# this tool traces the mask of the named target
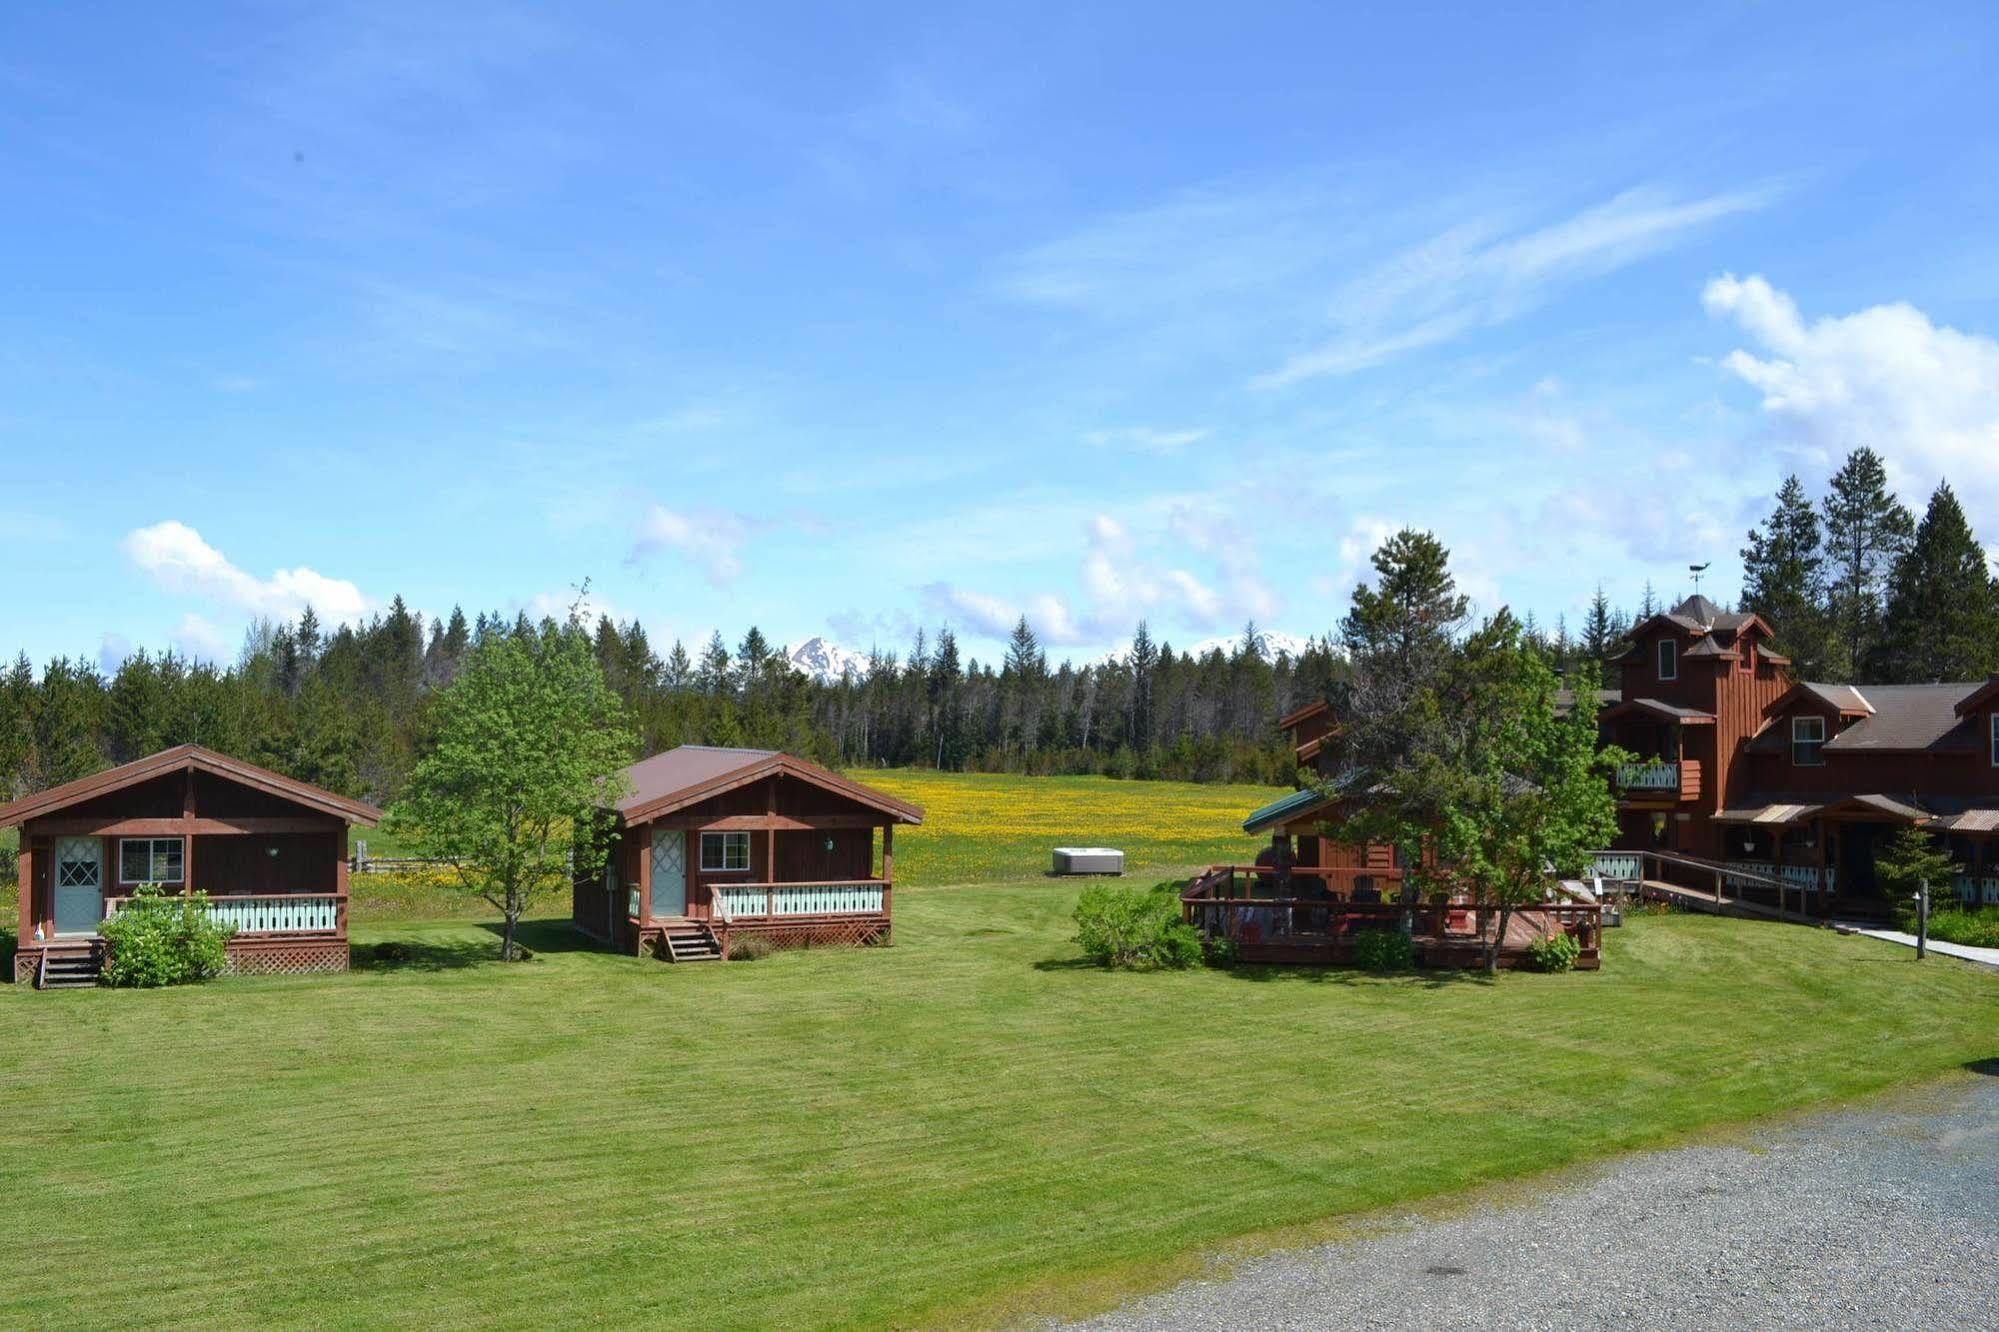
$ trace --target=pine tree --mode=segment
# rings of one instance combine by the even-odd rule
[[[1869,448],[1862,447],[1852,452],[1832,479],[1823,506],[1829,568],[1829,605],[1833,636],[1828,666],[1849,679],[1878,659],[1885,591],[1894,567],[1912,540],[1913,518],[1889,490],[1883,461]]]
[[[1600,581],[1590,602],[1581,633],[1578,649],[1583,658],[1602,665],[1608,662],[1614,654],[1622,634],[1618,619]]]
[[[1139,620],[1128,659],[1131,683],[1128,699],[1128,738],[1134,748],[1142,748],[1151,742],[1153,727],[1154,674],[1159,664],[1159,653],[1152,639],[1146,621]]]
[[[1771,626],[1776,646],[1791,658],[1796,679],[1818,679],[1827,673],[1829,655],[1825,558],[1819,517],[1797,476],[1791,475],[1780,487],[1772,513],[1760,526],[1751,530],[1741,554],[1745,568],[1740,610],[1758,615]]]
[[[1443,662],[1469,613],[1469,599],[1457,591],[1447,549],[1430,533],[1405,528],[1387,539],[1372,555],[1376,586],[1356,585],[1351,609],[1340,623],[1340,636],[1353,668],[1347,711],[1350,739],[1345,752],[1359,766],[1370,767],[1394,761],[1408,740],[1402,729],[1408,700],[1424,686]]]
[[[719,630],[715,630],[703,651],[695,676],[696,686],[704,694],[711,696],[721,695],[728,690],[731,674],[731,660]]]
[[[1886,606],[1879,648],[1870,665],[1883,683],[1922,683],[1982,679],[1999,665],[1999,606],[1984,554],[1952,489],[1944,482],[1936,489],[1906,554],[1897,562]]]

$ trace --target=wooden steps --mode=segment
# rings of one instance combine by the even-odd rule
[[[98,984],[102,966],[102,956],[95,947],[87,947],[71,949],[49,949],[43,953],[36,972],[35,987],[41,989],[93,988]]]
[[[720,944],[706,923],[699,921],[686,921],[667,924],[660,938],[667,961],[675,963],[690,962],[721,961],[723,956]]]

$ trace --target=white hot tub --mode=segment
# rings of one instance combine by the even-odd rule
[[[1059,875],[1090,875],[1094,874],[1121,875],[1124,869],[1124,853],[1119,850],[1099,847],[1081,848],[1054,848],[1053,855],[1053,872]]]

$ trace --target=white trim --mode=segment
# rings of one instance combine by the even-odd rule
[[[116,881],[120,886],[150,883],[181,885],[185,882],[185,862],[186,854],[185,839],[177,836],[119,838],[116,862]],[[180,850],[180,873],[173,877],[151,874],[141,878],[127,878],[125,874],[125,846],[142,843],[148,845],[147,859],[149,870],[154,867],[158,846],[163,843],[171,843]]]
[[[1678,641],[1671,637],[1661,637],[1655,646],[1655,668],[1659,681],[1677,681]]]
[[[703,831],[700,835],[699,866],[701,873],[748,873],[751,869],[751,857],[750,834],[746,831]],[[727,839],[739,839],[742,852],[742,862],[739,866],[729,864],[729,849],[736,843]],[[715,864],[710,863],[709,847],[711,838],[724,839],[718,842],[721,852]]]
[[[1826,727],[1825,718],[1816,714],[1795,716],[1791,717],[1791,762],[1793,766],[1824,766],[1823,749],[1826,740]],[[1816,746],[1814,758],[1807,760],[1799,758],[1800,744]],[[1801,727],[1808,724],[1815,724],[1819,733],[1814,737],[1805,737],[1800,734]]]

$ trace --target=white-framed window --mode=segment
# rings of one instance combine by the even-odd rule
[[[1825,741],[1826,722],[1824,717],[1813,715],[1793,717],[1791,724],[1791,747],[1793,764],[1799,766],[1819,766],[1823,764],[1822,751]]]
[[[153,883],[158,884],[181,884],[184,877],[183,840],[177,837],[121,839],[119,845],[119,882],[123,884]]]
[[[746,832],[703,832],[701,836],[700,855],[700,869],[704,872],[741,872],[750,870],[750,834]]]
[[[1657,676],[1662,681],[1671,681],[1677,679],[1677,642],[1671,638],[1662,638],[1657,645]]]

